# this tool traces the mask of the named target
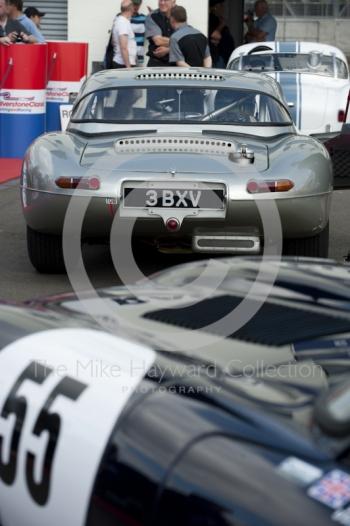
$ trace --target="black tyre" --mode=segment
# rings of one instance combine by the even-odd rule
[[[290,239],[284,239],[284,255],[323,258],[328,258],[329,240],[329,224],[327,224],[326,228],[320,233],[318,235],[306,238]]]
[[[27,248],[30,261],[37,271],[41,273],[55,274],[65,273],[65,269],[62,244],[62,237],[53,235],[45,234],[36,231],[27,226]]]

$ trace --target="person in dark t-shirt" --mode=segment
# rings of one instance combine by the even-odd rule
[[[170,20],[175,31],[170,40],[170,62],[175,64],[180,67],[211,67],[212,63],[207,38],[198,30],[187,24],[187,14],[185,9],[181,6],[176,6],[172,9]],[[204,110],[204,102],[203,93],[198,90],[188,89],[184,89],[181,94],[177,94],[181,99],[181,111],[188,115],[202,115]]]
[[[175,5],[175,0],[159,0],[159,9],[154,10],[150,15],[146,17],[145,24],[145,36],[149,42],[148,56],[150,57],[148,63],[148,67],[164,67],[169,66],[169,39],[173,32],[170,22],[170,15],[172,7]]]
[[[210,0],[209,7],[210,5],[209,22],[209,33],[210,49],[214,67],[219,68],[225,68],[231,55],[231,54],[235,47],[235,43],[229,28],[226,23],[224,16],[224,12],[225,0]]]
[[[170,22],[175,32],[173,34],[170,39],[170,62],[182,67],[212,67],[212,62],[207,37],[198,30],[187,24],[187,13],[185,8],[181,6],[174,6],[171,11]]]
[[[148,67],[166,67],[173,64],[169,64],[169,55],[170,37],[174,31],[170,23],[170,15],[172,7],[175,5],[175,0],[158,0],[159,9],[154,10],[151,14],[146,17],[145,24],[145,36],[149,42],[148,57],[149,55]],[[164,87],[156,92],[151,89],[147,96],[147,106],[151,109],[156,110],[160,98],[163,100],[172,99],[174,95],[174,89]]]

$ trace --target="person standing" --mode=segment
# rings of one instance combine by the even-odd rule
[[[41,20],[45,15],[47,13],[41,12],[35,7],[30,6],[25,9],[24,14],[35,24],[39,31],[41,31]]]
[[[113,55],[113,68],[128,68],[136,66],[137,48],[134,31],[133,32],[130,20],[134,12],[134,6],[132,0],[122,0],[121,4],[120,13],[115,19],[112,30],[112,41],[114,54]]]
[[[227,24],[224,16],[225,0],[210,0],[209,23],[209,32],[210,50],[214,67],[219,68],[225,68],[235,47],[234,39]]]
[[[146,14],[140,13],[140,9],[142,4],[142,0],[132,0],[133,6],[133,14],[131,18],[131,25],[134,32],[137,46],[137,65],[144,65],[145,49],[145,26]]]
[[[21,24],[25,28],[26,32],[34,38],[35,42],[44,43],[45,39],[44,37],[37,27],[34,22],[27,17],[23,12],[23,0],[7,0],[8,11],[9,17],[13,20],[15,20]]]
[[[149,58],[148,65],[150,67],[164,67],[169,66],[169,54],[170,38],[174,31],[170,23],[170,16],[172,8],[175,6],[175,0],[159,0],[159,8],[148,15],[145,22],[146,30],[145,36],[149,41],[149,49],[148,54]]]
[[[207,37],[198,30],[187,24],[187,13],[185,8],[181,6],[176,6],[171,9],[170,23],[175,32],[170,38],[170,61],[180,67],[212,67],[212,62]]]
[[[36,39],[26,31],[25,27],[18,21],[14,19],[9,18],[8,14],[9,12],[9,7],[6,0],[0,0],[0,34],[1,44],[7,46],[11,44],[16,42],[18,38],[25,43],[35,43]]]
[[[187,24],[187,13],[185,8],[181,6],[176,6],[172,9],[170,19],[174,32],[170,39],[170,62],[175,64],[180,67],[212,67],[212,62],[207,38],[198,30]],[[193,113],[203,114],[204,102],[203,96],[196,90],[183,90],[181,97],[181,111],[184,113]]]
[[[248,31],[246,35],[246,42],[259,42],[274,41],[276,37],[277,26],[277,22],[269,10],[268,2],[265,0],[256,0],[254,9],[257,19],[255,22],[252,16],[246,17],[246,23],[248,27]]]

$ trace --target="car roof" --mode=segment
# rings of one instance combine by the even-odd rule
[[[262,42],[258,43],[256,42],[243,45],[235,49],[231,56],[230,61],[238,57],[242,54],[246,54],[256,47],[270,47],[274,53],[310,53],[311,51],[322,53],[329,56],[333,55],[342,60],[347,64],[347,60],[343,52],[338,48],[334,46],[317,42],[291,41],[281,42],[283,41],[273,41],[271,42]]]
[[[262,92],[277,98],[283,102],[277,82],[266,75],[234,71],[203,68],[185,68],[173,67],[151,68],[118,69],[104,70],[90,76],[86,81],[78,97],[79,100],[88,94],[101,89],[110,89],[134,85],[136,87],[141,85],[166,86],[173,86],[179,84],[187,86],[199,85],[205,88],[230,88],[243,89]]]

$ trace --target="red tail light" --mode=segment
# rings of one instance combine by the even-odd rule
[[[167,229],[170,231],[175,232],[179,230],[180,228],[180,222],[175,218],[171,218],[167,220],[166,225]]]
[[[294,183],[291,180],[283,179],[282,180],[266,181],[260,181],[252,180],[247,183],[247,192],[251,194],[266,193],[271,192],[275,193],[276,192],[286,192],[290,190],[294,187]]]
[[[71,177],[59,177],[55,182],[58,187],[64,189],[77,189],[75,188],[90,190],[95,191],[100,189],[100,180],[96,177],[87,178]]]
[[[345,122],[345,116],[346,114],[344,110],[339,110],[338,115],[338,122],[343,123]]]

